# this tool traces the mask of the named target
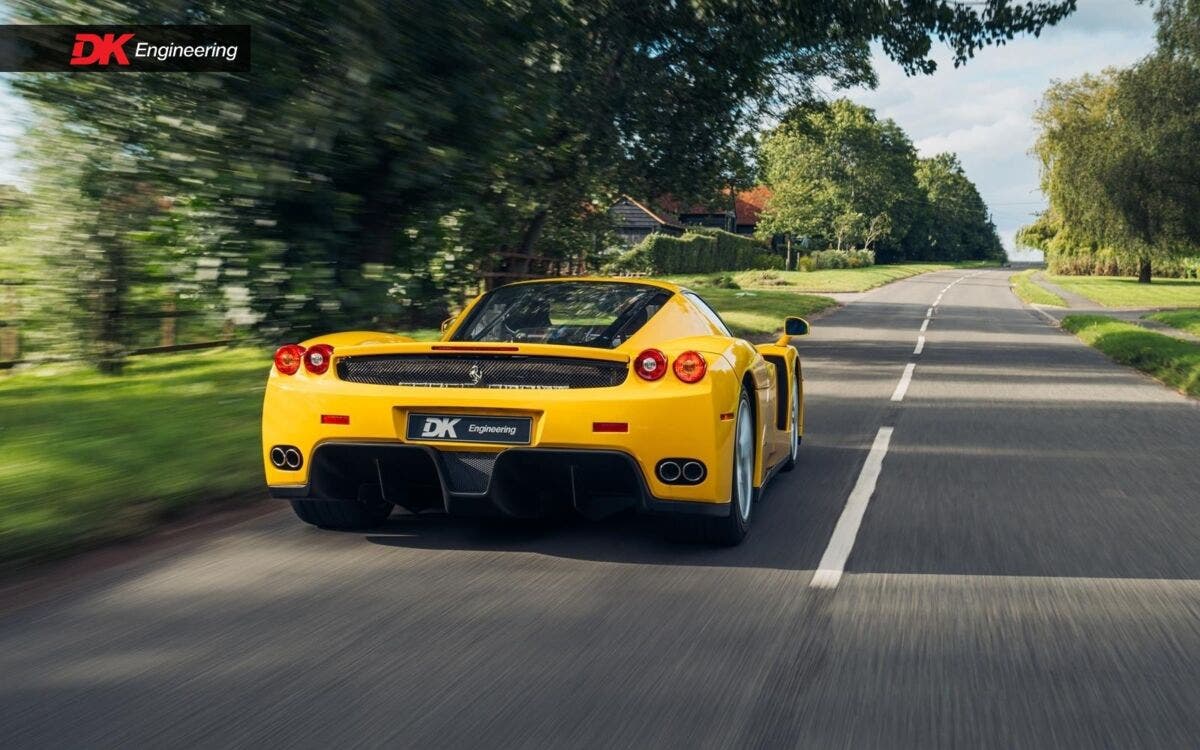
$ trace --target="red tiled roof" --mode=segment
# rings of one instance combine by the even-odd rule
[[[735,199],[736,224],[741,225],[756,225],[759,215],[773,194],[770,188],[764,185],[759,185],[749,190],[738,193]]]
[[[759,215],[772,195],[770,188],[764,185],[759,185],[749,190],[738,192],[735,198],[736,225],[756,225]],[[722,214],[728,212],[728,205],[697,204],[685,205],[671,195],[665,195],[659,197],[654,203],[665,211],[676,216],[687,214]],[[723,194],[728,195],[729,190],[724,190]]]

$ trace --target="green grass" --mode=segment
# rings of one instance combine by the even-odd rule
[[[1061,297],[1045,289],[1033,281],[1032,277],[1037,269],[1031,269],[1011,275],[1009,281],[1018,297],[1027,303],[1066,307],[1066,303]]]
[[[784,318],[788,316],[806,316],[836,305],[836,301],[831,298],[781,291],[717,289],[697,289],[700,295],[714,307],[735,334],[756,339],[779,334],[783,328]]]
[[[1200,309],[1192,309],[1190,310],[1179,310],[1155,313],[1145,317],[1193,334],[1200,335]]]
[[[249,349],[219,349],[207,351],[133,358],[125,376],[107,377],[81,367],[61,368],[51,374],[49,368],[0,379],[0,523],[0,565],[60,555],[109,540],[131,536],[184,509],[208,500],[235,497],[262,485],[258,441],[262,391],[270,363],[269,352]]]
[[[717,273],[704,275],[688,274],[664,277],[670,281],[701,289],[712,285],[713,281],[724,276],[731,276],[742,289],[783,289],[800,292],[862,292],[894,281],[928,272],[960,268],[981,268],[996,265],[992,263],[973,261],[960,263],[913,263],[872,266],[854,269],[833,269],[804,272],[800,271],[750,271]]]
[[[134,357],[121,377],[106,377],[80,365],[45,366],[33,371],[0,376],[0,569],[63,555],[144,533],[163,521],[205,504],[253,497],[262,493],[263,481],[259,441],[262,394],[270,364],[270,351],[241,348]],[[787,315],[806,315],[837,304],[829,298],[774,291],[707,290],[705,296],[739,334],[756,337],[778,334]],[[423,341],[438,337],[435,329],[408,332]]]
[[[1060,276],[1049,277],[1050,281],[1066,290],[1086,297],[1105,307],[1200,307],[1200,279],[1154,279],[1151,284],[1139,284],[1135,278],[1112,277]]]
[[[1098,349],[1116,361],[1136,368],[1149,374],[1164,383],[1193,397],[1200,397],[1200,345],[1151,331],[1136,325],[1105,316],[1087,315],[1068,315],[1062,322],[1063,328],[1075,334],[1086,343]]]

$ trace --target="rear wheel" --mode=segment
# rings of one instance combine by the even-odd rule
[[[800,384],[798,376],[794,381],[791,396],[791,404],[789,430],[790,441],[789,456],[781,468],[782,471],[790,471],[795,467],[800,443],[799,423],[800,413]]]
[[[323,528],[338,530],[348,530],[368,528],[382,523],[391,513],[393,506],[385,502],[367,503],[359,501],[333,501],[293,500],[291,504],[295,515],[306,523]]]
[[[736,546],[742,541],[749,530],[756,493],[752,483],[756,453],[756,438],[752,408],[749,395],[743,390],[736,414],[733,454],[733,477],[730,500],[730,513],[723,517],[705,519],[708,541],[723,546]]]

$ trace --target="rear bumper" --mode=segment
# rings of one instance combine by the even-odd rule
[[[617,450],[570,449],[514,447],[491,453],[440,450],[426,445],[373,442],[326,442],[317,446],[310,459],[306,484],[268,486],[272,498],[341,501],[382,499],[413,510],[442,510],[450,514],[534,518],[572,507],[587,518],[599,518],[631,507],[645,513],[680,513],[713,516],[728,515],[729,503],[697,502],[661,499],[652,494],[638,462],[631,455]]]

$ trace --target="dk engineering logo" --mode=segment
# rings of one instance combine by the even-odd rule
[[[251,30],[250,26],[124,26],[0,25],[0,72],[241,72],[250,70]]]
[[[77,33],[74,38],[74,44],[69,64],[73,66],[98,65],[104,66],[112,64],[128,66],[130,61],[125,49],[125,44],[136,37],[135,33],[114,34]],[[221,58],[227,61],[237,60],[238,46],[213,43],[208,45],[183,45],[172,43],[155,45],[139,40],[132,49],[135,59],[150,58],[161,62],[175,57],[204,59],[209,58]]]

